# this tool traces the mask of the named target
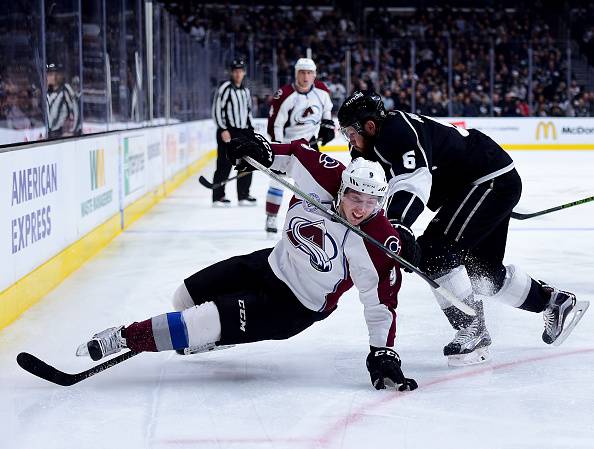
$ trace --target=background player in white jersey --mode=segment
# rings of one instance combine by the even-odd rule
[[[544,312],[545,326],[542,338],[546,344],[560,344],[581,318],[588,306],[587,301],[576,301],[576,296],[532,278],[516,265],[503,266],[510,216],[521,195],[521,181],[510,156],[488,136],[474,129],[467,130],[420,115],[395,110],[386,112],[380,95],[355,91],[344,103],[338,113],[341,130],[351,145],[351,153],[381,163],[390,182],[390,196],[387,217],[397,222],[402,234],[417,218],[426,206],[437,213],[418,240],[422,250],[421,269],[476,310],[475,318],[462,313],[436,292],[437,299],[444,313],[457,332],[453,340],[443,348],[451,366],[486,361],[491,340],[485,324],[482,303],[475,295],[481,295],[530,312]]]
[[[418,387],[415,380],[403,377],[399,355],[394,351],[397,296],[402,280],[399,264],[341,224],[330,220],[304,200],[293,196],[281,241],[274,247],[221,261],[190,276],[176,291],[173,301],[176,312],[160,315],[144,321],[105,330],[80,347],[77,355],[89,355],[96,361],[125,347],[137,352],[170,350],[213,345],[231,345],[273,339],[286,339],[301,332],[316,322],[325,319],[335,310],[341,295],[355,285],[364,308],[364,316],[368,327],[370,350],[366,363],[375,389],[383,389],[387,385],[398,385],[399,390],[412,390]],[[386,245],[408,260],[408,248],[383,214],[382,205],[387,186],[382,167],[377,163],[359,159],[345,168],[341,163],[308,147],[305,140],[270,146],[262,136],[232,139],[227,151],[233,161],[244,156],[250,156],[267,167],[287,173],[301,189],[316,197],[320,202],[330,204],[350,223]]]
[[[282,143],[289,143],[294,140],[303,139],[307,140],[312,148],[318,149],[318,142],[323,145],[335,138],[334,123],[331,116],[332,108],[332,103],[327,86],[323,82],[316,79],[316,66],[313,60],[308,58],[300,58],[295,65],[295,82],[284,86],[275,93],[270,109],[267,130],[273,142]],[[266,232],[277,233],[277,219],[278,211],[282,202],[283,192],[282,185],[271,179],[267,195],[266,206]]]

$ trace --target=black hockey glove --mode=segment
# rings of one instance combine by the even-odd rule
[[[320,140],[314,136],[312,136],[309,141],[308,144],[309,147],[314,150],[319,152],[320,150],[319,148]]]
[[[272,165],[274,159],[274,155],[269,143],[262,135],[256,133],[250,134],[247,133],[232,139],[227,146],[227,158],[232,165],[236,165],[236,170],[240,172],[255,170],[246,162],[242,158],[247,155],[263,165],[268,168]]]
[[[421,248],[416,239],[414,234],[409,228],[398,221],[393,219],[389,221],[392,224],[393,228],[397,230],[399,234],[402,246],[400,253],[400,256],[408,262],[417,268],[421,260],[421,254],[422,256]],[[407,272],[412,272],[412,271],[403,266],[403,269]]]
[[[318,135],[318,139],[321,140],[321,145],[325,145],[329,142],[335,138],[335,125],[333,120],[329,119],[322,119]]]
[[[401,369],[401,361],[399,355],[392,348],[379,348],[371,346],[371,351],[367,357],[366,362],[367,368],[370,374],[372,384],[377,390],[384,389],[388,386],[397,386],[399,391],[411,391],[419,387],[417,383],[414,379],[409,378],[405,378]]]

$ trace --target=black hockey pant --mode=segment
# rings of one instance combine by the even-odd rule
[[[184,281],[191,297],[197,305],[209,301],[214,302],[218,309],[221,320],[221,339],[217,344],[222,345],[237,344],[267,340],[281,340],[289,338],[305,330],[317,321],[323,320],[333,311],[317,312],[308,309],[300,303],[288,286],[274,275],[267,260],[273,248],[267,248],[250,254],[234,257],[214,264],[192,275]]]
[[[510,215],[520,198],[522,187],[518,171],[514,170],[477,185],[470,185],[448,198],[418,240],[422,250],[421,268],[434,278],[464,263],[470,276],[485,276],[492,280],[499,289],[505,277],[505,268],[502,264],[505,252]]]

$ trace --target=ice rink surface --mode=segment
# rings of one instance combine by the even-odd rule
[[[257,173],[251,191],[259,200],[258,208],[211,209],[209,192],[192,178],[0,334],[0,447],[17,449],[218,448],[327,448],[458,449],[477,448],[594,449],[594,309],[590,310],[563,345],[553,348],[542,343],[543,316],[486,302],[487,325],[493,339],[491,363],[459,369],[448,368],[441,349],[454,335],[425,283],[411,273],[405,275],[399,298],[397,344],[406,375],[419,381],[419,390],[407,393],[373,390],[365,365],[369,345],[361,307],[354,289],[343,297],[335,314],[289,341],[257,343],[211,353],[182,357],[173,353],[143,354],[71,387],[58,387],[22,371],[14,360],[19,351],[31,352],[66,372],[79,372],[93,365],[90,360],[74,357],[76,347],[97,331],[171,311],[170,296],[186,276],[220,259],[274,245],[263,232],[266,177]],[[541,217],[511,223],[506,262],[518,264],[535,277],[576,293],[579,299],[594,300],[594,202]],[[594,152],[512,152],[525,186],[517,211],[530,212],[594,195]],[[424,214],[414,228],[419,233],[430,216]],[[235,185],[228,187],[228,196],[235,201]]]

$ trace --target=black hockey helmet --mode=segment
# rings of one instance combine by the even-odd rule
[[[234,58],[230,66],[231,71],[232,70],[237,69],[243,69],[245,70],[246,65],[244,59],[240,58]]]
[[[386,115],[385,107],[381,98],[378,94],[372,92],[368,93],[364,93],[360,91],[356,91],[344,101],[338,112],[338,118],[341,129],[342,130],[348,127],[353,127],[358,133],[363,134],[363,125],[366,120],[374,120],[378,125],[382,122]]]
[[[49,72],[62,72],[64,69],[63,64],[62,64],[59,62],[51,62],[46,65],[46,71]]]

